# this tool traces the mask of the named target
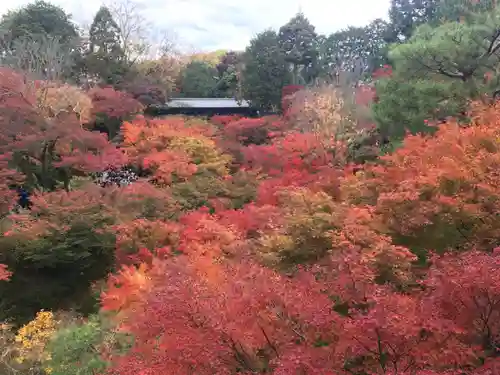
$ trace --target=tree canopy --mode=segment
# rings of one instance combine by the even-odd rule
[[[279,29],[278,38],[279,45],[285,55],[286,62],[291,65],[293,74],[292,77],[296,83],[301,84],[310,82],[316,77],[312,70],[316,66],[318,57],[317,42],[317,34],[314,27],[305,16],[303,13],[299,13]]]
[[[2,18],[0,22],[0,32],[5,39],[10,43],[15,43],[17,40],[39,35],[48,36],[58,39],[61,43],[69,43],[78,37],[77,28],[70,15],[65,12],[62,8],[45,1],[38,0],[17,10],[7,12]]]
[[[391,0],[391,4],[389,12],[389,16],[391,23],[386,37],[389,42],[403,42],[409,39],[415,30],[420,25],[433,21],[437,14],[437,8],[440,4],[441,0]]]
[[[281,49],[277,33],[268,29],[254,37],[251,41],[245,52],[244,72],[243,81],[243,88],[246,98],[250,100],[253,104],[264,109],[279,108],[281,97],[281,91],[283,86],[290,82],[291,77],[287,65],[286,59]]]
[[[458,115],[463,112],[467,101],[471,99],[484,99],[498,96],[499,83],[498,66],[500,62],[499,35],[497,28],[500,13],[496,10],[486,12],[472,13],[463,22],[449,21],[436,26],[429,24],[421,25],[406,43],[395,45],[391,50],[389,55],[394,67],[393,75],[388,82],[378,84],[377,89],[380,100],[374,107],[374,112],[380,126],[385,129],[392,124],[399,123],[398,137],[404,135],[405,129],[414,132],[429,129],[423,122],[442,119],[450,115]]]
[[[500,14],[494,1],[393,1],[390,18],[320,36],[302,12],[278,30],[266,30],[254,36],[244,52],[223,50],[188,57],[173,48],[157,48],[158,55],[139,53],[127,18],[134,20],[132,0],[99,9],[89,31],[88,42],[74,45],[38,26],[0,53],[0,375],[165,375],[500,375],[500,113],[499,88]],[[172,95],[245,98],[264,112],[256,118],[237,115],[194,116],[155,116],[146,106],[163,103]],[[36,2],[11,13],[4,20],[39,6],[44,20],[60,19],[61,9]]]
[[[113,84],[119,82],[123,77],[127,70],[126,57],[121,45],[120,34],[118,26],[114,20],[109,9],[103,6],[99,10],[95,16],[89,31],[89,48],[86,54],[85,61],[85,68],[88,73],[98,76],[104,83]]]
[[[180,92],[187,97],[197,97],[206,98],[219,96],[216,90],[217,74],[217,70],[207,63],[199,61],[191,61],[184,69],[181,77]]]

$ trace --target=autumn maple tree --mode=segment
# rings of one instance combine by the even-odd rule
[[[3,75],[9,78],[3,82],[5,94],[1,97],[4,108],[1,112],[7,116],[14,116],[16,112],[27,113],[26,118],[17,125],[15,119],[6,119],[1,131],[0,142],[3,162],[22,173],[28,185],[46,190],[53,190],[61,183],[68,191],[71,178],[76,175],[101,171],[112,165],[119,166],[126,162],[123,153],[110,144],[105,135],[90,131],[82,126],[82,122],[89,114],[89,108],[85,107],[84,95],[66,87],[48,86],[44,83],[31,82],[13,72],[3,71]]]
[[[467,125],[455,119],[423,123],[436,131],[426,135],[407,135],[401,145],[383,155],[378,129],[365,128],[366,122],[348,114],[344,94],[332,86],[283,88],[285,114],[261,117],[217,116],[207,119],[172,116],[150,118],[139,114],[143,107],[129,95],[109,87],[86,90],[58,82],[33,81],[13,71],[1,69],[0,104],[0,300],[0,316],[24,324],[42,309],[74,311],[83,315],[47,339],[44,364],[57,374],[69,368],[113,375],[158,374],[389,375],[498,375],[500,334],[499,190],[500,108],[497,104],[470,103]],[[365,83],[351,93],[359,106],[368,107],[374,99],[374,87]],[[15,207],[17,188],[29,189],[30,207]],[[116,183],[106,182],[103,175],[125,170],[130,178]],[[387,65],[373,75],[381,83],[393,73]],[[360,157],[355,152],[368,143],[373,149],[369,157]],[[121,337],[131,338],[119,349]]]
[[[122,121],[128,120],[135,115],[140,113],[143,109],[143,105],[129,94],[125,92],[116,90],[111,87],[97,87],[90,90],[88,94],[92,102],[92,118],[89,122],[93,128],[106,133],[111,140],[118,135]]]
[[[441,125],[435,136],[407,136],[402,147],[392,154],[381,158],[382,163],[365,169],[364,173],[353,187],[376,207],[384,223],[394,237],[403,244],[441,251],[451,249],[470,249],[474,247],[478,249],[490,250],[498,245],[498,222],[497,217],[499,197],[499,176],[497,172],[499,164],[498,128],[494,122],[499,110],[497,106],[491,108],[477,107],[471,112],[476,126],[462,127],[453,120]],[[360,192],[361,185],[364,190]]]
[[[118,224],[117,250],[138,267],[128,265],[110,279],[102,297],[103,311],[115,312],[119,331],[135,336],[136,341],[126,356],[112,356],[110,372],[118,374],[178,372],[208,374],[260,373],[287,374],[377,374],[408,375],[493,374],[498,365],[494,358],[498,350],[498,255],[494,215],[496,200],[496,108],[472,107],[473,126],[462,128],[452,121],[442,125],[435,136],[408,136],[400,150],[381,158],[379,163],[356,169],[346,165],[343,145],[311,133],[299,133],[282,129],[257,145],[240,136],[248,129],[260,127],[258,120],[216,118],[217,131],[190,126],[183,120],[141,120],[124,124],[125,149],[129,159],[145,170],[144,176],[166,192],[174,192],[177,184],[187,184],[208,171],[224,181],[235,178],[231,171],[214,168],[218,164],[201,140],[223,137],[236,143],[244,156],[239,164],[259,177],[256,199],[237,208],[225,205],[199,207],[176,216],[135,219]],[[462,237],[450,236],[444,227],[454,228]],[[188,175],[181,172],[191,163],[194,169]],[[154,176],[164,176],[161,184]]]
[[[116,217],[111,207],[105,204],[106,194],[104,190],[92,183],[84,188],[67,192],[36,193],[30,197],[33,205],[31,210],[17,214],[11,214],[8,218],[10,228],[0,236],[2,251],[0,257],[13,273],[10,281],[0,287],[2,310],[7,315],[11,314],[21,321],[41,308],[56,308],[65,304],[70,300],[82,302],[89,298],[89,287],[95,281],[106,276],[115,264],[115,237],[111,227]],[[24,290],[23,294],[18,293],[19,288]]]

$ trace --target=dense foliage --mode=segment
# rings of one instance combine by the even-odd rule
[[[323,38],[301,13],[276,32],[268,29],[255,37],[244,54],[222,51],[194,56],[181,69],[165,55],[159,60],[134,63],[121,40],[123,33],[109,8],[101,8],[91,27],[91,47],[83,50],[70,82],[61,75],[37,74],[20,66],[0,67],[0,321],[0,373],[8,375],[264,374],[285,375],[495,375],[500,374],[500,104],[496,99],[498,62],[498,12],[494,4],[393,0],[389,22],[376,21]],[[172,93],[177,84],[181,95],[213,96],[244,95],[264,109],[282,108],[282,113],[252,118],[237,116],[151,118],[143,114],[144,105]],[[27,13],[44,26],[50,12],[67,21],[61,10],[40,2],[4,17],[4,27],[19,30]],[[90,70],[99,84],[82,84],[82,76],[90,78]]]
[[[236,210],[222,206],[186,212],[174,221],[141,221],[142,235],[134,222],[127,236],[128,244],[135,237],[143,264],[138,268],[125,267],[110,279],[102,298],[102,310],[114,312],[118,330],[136,337],[127,355],[112,358],[110,373],[130,374],[142,371],[219,374],[240,372],[286,374],[368,373],[447,374],[462,370],[471,373],[494,373],[500,332],[496,324],[500,312],[497,207],[500,193],[495,180],[500,146],[495,143],[500,107],[471,109],[474,125],[463,130],[451,121],[441,126],[435,136],[409,136],[398,151],[353,176],[340,157],[341,147],[324,143],[315,133],[279,132],[265,144],[242,144],[246,168],[257,171],[260,179],[256,199]],[[191,179],[174,163],[165,163],[177,168],[167,172],[176,178]],[[231,121],[217,120],[231,133]],[[234,124],[246,125],[243,119],[234,119]],[[164,136],[164,146],[172,143]]]

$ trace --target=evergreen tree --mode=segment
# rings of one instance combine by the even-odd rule
[[[216,67],[218,75],[217,90],[222,96],[231,97],[237,97],[240,85],[239,78],[241,69],[242,55],[241,53],[233,51],[228,51],[221,59],[219,63]]]
[[[303,13],[299,13],[286,24],[280,28],[278,40],[280,46],[284,51],[286,60],[292,67],[294,83],[308,83],[314,79],[318,74],[317,70],[318,56],[318,37],[314,27],[304,15]]]
[[[474,22],[474,15],[478,13],[490,12],[495,10],[496,0],[467,1],[461,0],[441,0],[435,12],[435,26],[445,22],[466,20]]]
[[[5,14],[0,21],[0,64],[22,70],[38,79],[71,79],[75,59],[78,57],[78,46],[80,42],[80,37],[70,15],[66,13],[62,8],[43,1],[37,1]]]
[[[4,41],[11,46],[19,40],[36,36],[48,37],[56,39],[65,44],[69,44],[78,38],[78,32],[69,15],[61,8],[52,4],[42,1],[37,1],[33,3],[14,11],[10,11],[3,16],[0,21],[0,29]]]
[[[323,40],[321,51],[322,69],[330,73],[341,73],[345,79],[352,83],[356,82],[364,76],[369,75],[376,69],[387,62],[387,45],[384,40],[385,33],[388,25],[385,21],[378,19],[363,27],[351,27],[334,33]]]
[[[438,5],[440,4],[442,0],[391,0],[391,6],[389,11],[390,23],[386,37],[387,41],[391,43],[398,42],[403,42],[409,39],[417,27],[422,24],[435,20]]]
[[[217,78],[217,72],[215,68],[211,67],[208,63],[200,61],[192,61],[183,70],[181,75],[181,93],[187,97],[201,97],[199,98],[217,97],[218,93],[216,92]]]
[[[451,21],[435,26],[425,24],[417,28],[408,42],[394,46],[388,54],[394,66],[393,76],[387,81],[377,84],[378,103],[373,106],[374,115],[380,129],[389,136],[402,138],[407,130],[413,133],[432,131],[424,122],[442,119],[448,116],[459,116],[464,113],[468,100],[481,100],[498,97],[500,93],[500,75],[497,68],[500,64],[500,34],[498,30],[498,20],[500,20],[500,10],[493,9],[476,13],[463,13],[464,22]]]
[[[267,30],[257,35],[250,43],[245,52],[243,78],[242,82],[243,88],[243,96],[254,105],[266,110],[279,108],[281,100],[281,89],[290,82],[290,75],[287,69],[285,56],[279,45],[277,34],[271,30]]]
[[[89,33],[89,47],[85,65],[87,73],[98,76],[103,83],[112,84],[116,84],[121,81],[127,70],[125,54],[121,46],[119,27],[114,20],[108,8],[103,6],[98,11],[91,26]]]

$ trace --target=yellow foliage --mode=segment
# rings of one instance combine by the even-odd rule
[[[170,146],[172,150],[181,151],[185,152],[198,167],[201,168],[213,171],[219,175],[223,176],[229,173],[227,166],[231,159],[232,158],[228,155],[221,154],[214,141],[205,137],[200,136],[196,137],[181,137],[172,139]]]
[[[50,354],[44,351],[45,347],[55,333],[57,322],[54,318],[53,313],[41,310],[32,321],[20,328],[15,338],[15,340],[19,347],[18,352],[17,362],[20,363],[28,362],[33,363],[42,363],[50,360]],[[44,370],[48,373],[50,373],[50,367]]]
[[[292,237],[288,235],[277,233],[261,236],[259,243],[259,249],[260,255],[263,261],[269,264],[278,264],[283,261],[282,255],[286,253],[291,253],[295,247],[295,243]]]
[[[318,133],[326,137],[333,137],[340,140],[345,139],[348,134],[352,133],[356,125],[355,121],[351,116],[347,108],[347,104],[338,89],[331,85],[323,86],[299,91],[291,96],[292,103],[291,120],[297,127],[306,131],[310,131]]]
[[[258,251],[263,261],[272,265],[286,266],[292,264],[319,259],[332,249],[331,231],[341,224],[345,213],[344,207],[340,204],[333,202],[331,197],[322,192],[313,192],[307,189],[294,189],[287,191],[281,192],[279,198],[282,211],[282,219],[279,225],[275,225],[272,231],[263,234],[258,241]]]

